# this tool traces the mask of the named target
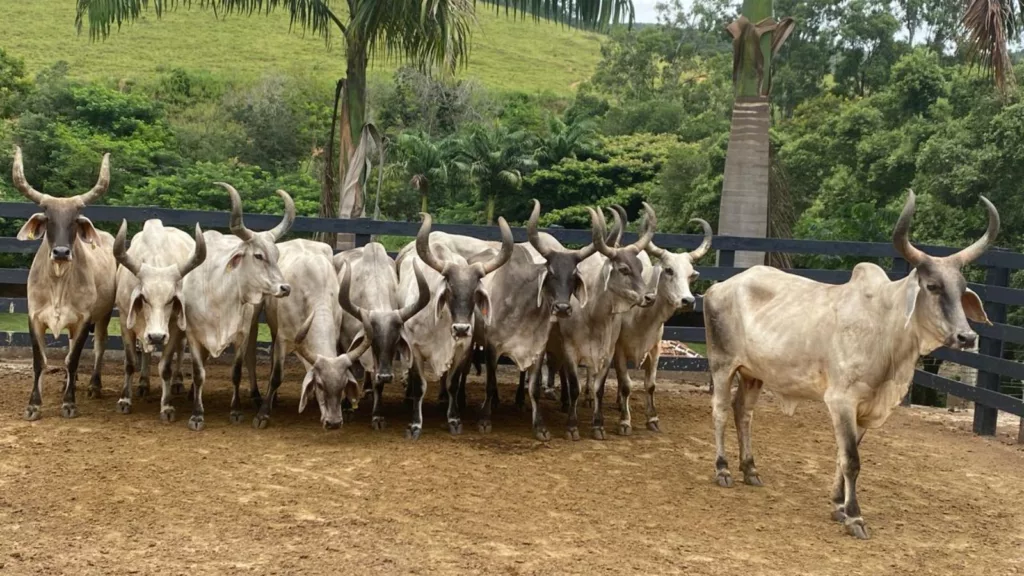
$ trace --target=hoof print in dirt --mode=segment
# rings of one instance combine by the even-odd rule
[[[176,412],[173,407],[169,407],[161,410],[160,414],[160,418],[162,422],[167,423],[173,423],[176,419]]]
[[[39,406],[31,405],[26,408],[23,418],[27,421],[33,421],[41,419],[41,409]]]
[[[193,431],[202,431],[205,427],[204,416],[194,415],[189,419],[188,428]]]
[[[67,403],[63,403],[61,410],[61,415],[65,418],[77,418],[78,414],[77,408],[75,404]]]

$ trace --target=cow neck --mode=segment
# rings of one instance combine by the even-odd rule
[[[68,292],[83,287],[89,280],[87,271],[93,261],[92,256],[88,251],[92,246],[82,241],[76,236],[73,248],[73,256],[71,261],[66,265],[63,273],[58,276],[55,272],[53,263],[49,256],[51,249],[48,241],[44,238],[40,246],[33,263],[33,268],[40,266],[46,279],[50,294],[52,304],[68,303]]]
[[[916,306],[908,325],[905,310],[905,293],[914,278],[908,276],[898,280],[892,281],[883,286],[880,291],[884,296],[886,304],[886,310],[890,311],[887,332],[896,336],[891,339],[892,358],[905,358],[912,355],[915,364],[919,355],[926,354],[935,348],[923,352],[929,339],[927,335],[922,333],[922,328],[916,320],[919,310]]]

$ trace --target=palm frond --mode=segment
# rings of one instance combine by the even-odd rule
[[[610,25],[624,23],[631,26],[636,18],[632,0],[481,0],[494,6],[496,11],[500,13],[503,9],[507,16],[511,10],[513,17],[530,14],[536,21],[543,18],[582,28],[601,30],[607,29]]]
[[[351,23],[353,32],[366,48],[368,54],[372,59],[381,58],[388,61],[409,62],[424,71],[436,66],[452,72],[468,61],[470,37],[475,20],[473,0],[388,0],[384,1],[363,1],[357,4]]]
[[[1008,38],[1018,38],[1019,32],[1016,22],[1015,8],[1019,11],[1024,7],[1021,3],[1014,7],[1014,0],[969,0],[962,21],[968,33],[967,45],[969,54],[978,60],[983,68],[994,75],[997,87],[1002,91],[1013,84],[1013,71],[1007,42]]]

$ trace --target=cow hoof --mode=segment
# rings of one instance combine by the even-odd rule
[[[252,427],[255,429],[264,429],[268,427],[270,420],[270,416],[263,414],[259,414],[253,418],[252,423]]]
[[[242,411],[232,411],[229,416],[231,424],[240,424],[243,420],[245,415]]]
[[[551,438],[549,431],[544,427],[539,427],[534,430],[535,435],[536,439],[542,442],[550,442]]]
[[[733,487],[733,481],[731,475],[726,471],[719,471],[716,477],[716,482],[720,487],[729,488]]]
[[[593,439],[598,440],[606,440],[605,428],[598,426],[592,428],[592,435]]]
[[[863,519],[859,518],[848,519],[845,524],[846,530],[849,534],[860,540],[868,540],[870,536],[864,523]]]
[[[91,384],[87,391],[87,398],[97,399],[101,398],[102,394],[102,389],[99,385],[95,384]]]
[[[581,439],[579,433],[578,428],[574,427],[569,427],[566,432],[566,440],[577,441]]]
[[[343,423],[352,423],[355,419],[355,410],[343,410]]]
[[[149,396],[150,388],[148,384],[141,384],[137,386],[136,397],[143,398]]]
[[[492,422],[489,420],[483,420],[478,423],[478,428],[480,433],[484,433],[484,434],[492,432]]]
[[[118,400],[117,407],[118,412],[122,414],[130,414],[132,409],[131,400],[124,398]]]
[[[837,509],[832,512],[831,516],[832,520],[841,523],[845,523],[847,517],[844,510],[840,509]]]
[[[631,424],[625,423],[620,423],[618,430],[619,435],[624,436],[631,436],[632,430]]]
[[[78,416],[77,406],[73,403],[64,402],[62,406],[61,411],[61,415],[65,418],[74,418]]]
[[[184,394],[185,391],[183,383],[184,382],[176,381],[171,384],[171,393],[175,395],[179,395]]]
[[[161,421],[168,424],[174,422],[176,419],[176,410],[172,407],[164,407],[160,413],[160,417]]]
[[[41,419],[41,410],[40,406],[34,405],[29,405],[26,409],[24,413],[24,419],[27,421],[33,421]]]
[[[646,424],[648,430],[654,432],[661,432],[658,421],[651,421]]]
[[[750,474],[744,474],[744,483],[751,486],[758,487],[763,487],[763,484],[757,473]]]
[[[378,416],[372,418],[371,427],[373,430],[380,431],[385,429],[387,425],[385,418]]]
[[[421,427],[419,426],[410,425],[407,429],[405,433],[405,438],[408,440],[419,440],[421,433]]]
[[[200,415],[193,415],[189,420],[188,424],[188,428],[193,431],[200,431],[204,429],[205,425],[204,416]]]
[[[453,421],[449,421],[448,425],[450,434],[454,436],[462,434],[463,428],[461,421],[457,420]]]
[[[558,394],[555,389],[551,388],[545,388],[542,392],[544,398],[548,400],[558,400]]]

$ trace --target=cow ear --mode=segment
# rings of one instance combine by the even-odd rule
[[[236,268],[240,265],[244,255],[245,246],[243,245],[233,253],[228,261],[227,266],[227,270],[232,270]]]
[[[77,221],[79,229],[79,234],[82,240],[87,243],[93,245],[98,245],[100,242],[100,238],[91,220],[84,216],[78,216]]]
[[[920,291],[920,287],[918,279],[918,274],[916,268],[907,276],[907,283],[905,297],[905,316],[906,320],[905,327],[909,326],[912,317],[916,307],[917,298]]]
[[[966,317],[973,322],[982,323],[991,326],[992,323],[987,316],[980,298],[975,292],[968,288],[962,296],[961,301]]]
[[[447,281],[441,283],[438,292],[435,310],[435,320],[439,319],[443,309],[447,304],[448,296]]]
[[[180,291],[175,293],[172,299],[172,310],[176,315],[176,322],[180,331],[185,332],[187,328],[187,324],[182,295]]]
[[[407,365],[411,363],[411,349],[404,335],[400,335],[397,346],[398,355],[401,362]]]
[[[133,329],[137,320],[137,315],[141,310],[143,301],[141,291],[139,287],[136,287],[131,294],[129,307],[125,321],[125,326],[129,329]]]
[[[306,374],[301,385],[301,391],[298,412],[301,413],[305,410],[310,397],[315,393],[315,369],[311,367]]]
[[[28,219],[20,230],[17,235],[17,239],[22,241],[29,240],[34,240],[42,237],[45,233],[45,227],[47,222],[47,218],[44,213],[35,213]]]
[[[476,307],[479,311],[484,319],[485,325],[489,325],[490,318],[491,300],[487,291],[482,287],[478,287],[474,294]]]
[[[542,269],[538,278],[537,303],[537,307],[540,308],[543,304],[543,290],[545,281],[548,274],[548,270],[546,264]]]
[[[588,291],[583,277],[578,268],[574,273],[576,285],[573,293],[579,302],[581,308],[585,308],[588,300]]]
[[[356,335],[347,350],[345,354],[350,354],[354,350],[362,346],[366,338],[365,330],[360,330]],[[356,360],[354,357],[352,361]]]

